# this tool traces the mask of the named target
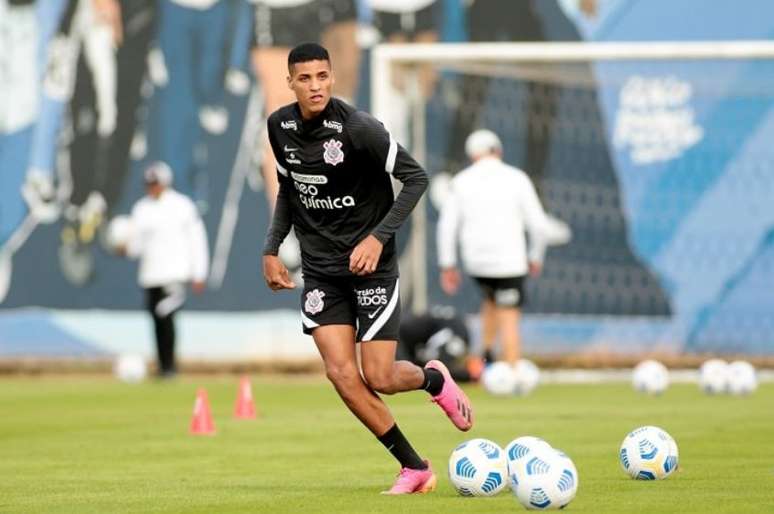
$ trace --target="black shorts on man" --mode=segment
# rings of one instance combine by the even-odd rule
[[[415,11],[402,13],[382,11],[377,9],[373,9],[373,23],[381,35],[384,40],[388,39],[395,35],[403,35],[412,39],[418,34],[424,32],[438,30],[440,16],[438,14],[440,2],[437,1]]]
[[[301,297],[301,311],[304,334],[311,334],[314,329],[320,326],[336,324],[350,325],[356,328],[356,341],[387,340],[397,340],[399,335],[400,317],[399,278],[343,277],[317,278],[305,277],[304,288]]]
[[[253,46],[262,47],[293,47],[300,41],[309,41],[316,42],[320,41],[324,30],[330,24],[357,20],[357,11],[356,0],[310,0],[304,3],[293,1],[288,2],[287,6],[275,0],[270,2],[264,1],[257,1],[255,8],[255,29],[253,41]]]
[[[473,277],[479,286],[485,298],[494,302],[497,306],[504,307],[519,307],[523,305],[525,300],[524,288],[525,276],[517,276],[513,277],[492,278],[486,277]]]

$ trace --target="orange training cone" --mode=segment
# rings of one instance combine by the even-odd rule
[[[240,381],[234,413],[234,417],[242,419],[256,419],[256,411],[252,395],[251,383],[247,376],[243,376]]]
[[[215,435],[215,429],[206,391],[204,388],[200,388],[197,392],[190,429],[190,433],[196,435]]]

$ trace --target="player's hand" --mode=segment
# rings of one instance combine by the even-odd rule
[[[383,247],[382,243],[373,235],[369,235],[356,246],[350,256],[350,261],[349,268],[352,273],[362,276],[372,273],[376,270],[382,251]]]
[[[542,264],[538,262],[529,262],[528,266],[529,270],[529,275],[533,277],[535,277],[539,276],[542,272]]]
[[[194,280],[196,281],[192,281],[191,286],[192,291],[196,294],[201,294],[205,289],[205,282],[200,280]]]
[[[441,270],[440,280],[440,284],[444,292],[448,295],[454,295],[459,288],[461,281],[460,274],[456,268],[445,268]]]
[[[287,269],[278,256],[270,255],[265,255],[263,258],[263,271],[265,280],[269,288],[275,291],[286,289],[291,289],[295,288],[295,283],[291,280]]]

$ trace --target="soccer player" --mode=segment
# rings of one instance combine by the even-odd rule
[[[519,324],[521,307],[524,301],[524,281],[528,273],[535,276],[540,273],[550,224],[529,178],[524,172],[502,162],[502,145],[497,135],[488,130],[478,130],[469,135],[464,148],[473,164],[456,175],[452,181],[451,190],[442,207],[437,230],[438,259],[441,270],[441,287],[448,294],[455,294],[460,284],[460,275],[456,267],[456,247],[459,240],[466,271],[476,280],[483,294],[480,312],[485,360],[493,361],[492,346],[499,332],[502,345],[502,359],[513,364],[520,358]],[[530,235],[530,248],[528,253],[525,238],[525,228]]]
[[[279,182],[278,200],[263,252],[263,271],[267,285],[274,291],[295,288],[287,269],[277,255],[280,244],[293,226],[301,246],[304,289],[301,295],[303,331],[312,336],[325,365],[326,374],[345,404],[402,465],[397,481],[387,494],[425,493],[434,489],[437,481],[428,461],[421,459],[398,427],[390,411],[379,395],[425,389],[460,431],[470,430],[473,420],[470,402],[440,361],[430,361],[423,369],[407,361],[395,361],[400,316],[398,268],[394,235],[426,189],[428,180],[424,171],[374,118],[331,96],[334,76],[328,51],[317,43],[304,43],[293,48],[288,57],[288,84],[298,101],[274,112],[268,119],[268,136],[275,156]],[[402,191],[394,198],[391,176],[403,183]],[[356,342],[360,344],[362,376],[356,356]]]

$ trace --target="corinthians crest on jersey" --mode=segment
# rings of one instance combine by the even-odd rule
[[[344,153],[341,148],[343,144],[343,142],[333,139],[323,143],[324,151],[323,156],[325,163],[335,166],[343,162],[344,158]]]

